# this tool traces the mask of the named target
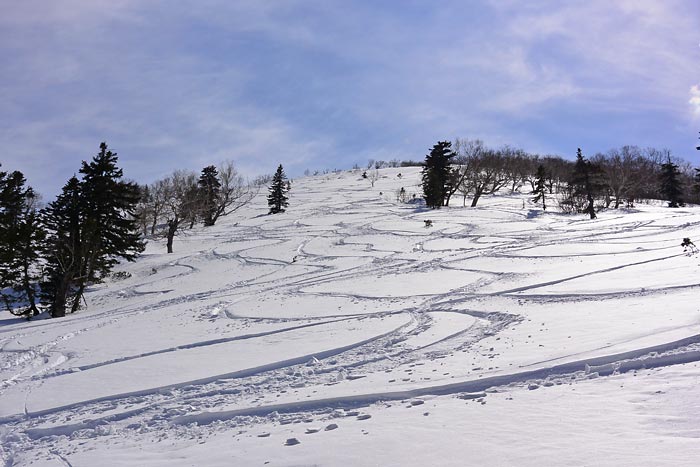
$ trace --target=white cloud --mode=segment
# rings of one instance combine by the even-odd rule
[[[693,110],[695,116],[700,116],[700,85],[695,85],[690,88],[690,96],[689,103]]]
[[[0,150],[43,186],[58,177],[46,170],[48,157],[70,159],[69,168],[90,155],[103,138],[119,153],[122,161],[145,179],[153,179],[178,167],[197,167],[227,158],[235,158],[242,170],[253,174],[272,170],[281,161],[287,170],[341,167],[368,158],[420,158],[435,140],[453,137],[481,137],[492,143],[543,145],[532,122],[542,126],[557,124],[574,115],[591,128],[605,128],[613,113],[617,121],[660,115],[688,119],[688,89],[697,82],[696,64],[700,56],[694,27],[694,0],[619,0],[531,0],[444,1],[436,8],[414,5],[398,10],[375,3],[310,0],[146,2],[134,0],[67,0],[59,6],[48,0],[28,0],[14,4],[0,20],[0,56],[8,72],[0,79]],[[700,116],[700,84],[691,89],[690,104]]]
[[[616,110],[637,110],[641,108],[658,108],[677,113],[684,99],[683,90],[687,89],[689,76],[697,75],[697,56],[693,57],[687,43],[687,37],[696,37],[696,19],[700,9],[691,3],[678,1],[626,0],[611,2],[604,0],[587,0],[566,2],[541,2],[538,7],[503,10],[506,31],[503,37],[519,44],[528,51],[539,51],[537,60],[544,60],[558,68],[559,74],[582,90],[582,97],[600,107],[612,107]],[[643,94],[644,99],[634,98]]]

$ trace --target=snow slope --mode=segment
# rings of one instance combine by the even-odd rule
[[[603,212],[597,220],[540,211],[521,194],[483,198],[477,208],[454,207],[433,212],[394,200],[397,189],[420,193],[418,168],[384,169],[374,188],[356,172],[333,173],[294,181],[288,212],[268,217],[264,193],[248,207],[210,227],[185,232],[175,240],[175,254],[165,255],[163,242],[155,239],[136,263],[119,266],[131,276],[93,287],[87,295],[88,309],[59,320],[20,321],[8,315],[0,319],[0,457],[6,466],[179,465],[516,465],[698,466],[700,447],[700,315],[697,304],[699,260],[681,253],[680,239],[698,236],[700,209],[673,209],[644,205],[635,210]]]

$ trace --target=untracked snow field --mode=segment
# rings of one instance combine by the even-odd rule
[[[395,201],[400,187],[420,198],[418,168],[382,169],[374,188],[356,172],[331,173],[293,181],[288,212],[268,216],[264,188],[252,204],[210,226],[183,231],[175,240],[175,253],[167,255],[163,239],[151,239],[142,258],[116,269],[127,273],[92,287],[86,295],[87,308],[63,319],[19,320],[5,312],[0,320],[0,466],[430,466],[699,466],[700,457],[700,257],[684,255],[680,240],[700,234],[700,209],[639,205],[636,209],[601,212],[597,220],[543,211],[519,193],[482,198],[477,208],[461,208],[462,199],[453,199],[453,207],[434,211]]]

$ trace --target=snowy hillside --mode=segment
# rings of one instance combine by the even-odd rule
[[[419,169],[384,169],[373,187],[357,173],[344,172],[301,179],[293,183],[288,212],[268,217],[264,192],[253,204],[207,228],[198,227],[179,236],[169,256],[162,241],[151,241],[140,260],[117,268],[131,275],[92,288],[86,296],[88,308],[63,319],[23,321],[4,314],[0,320],[0,454],[5,466],[227,465],[538,466],[546,465],[697,466],[700,458],[700,349],[699,257],[685,257],[679,245],[683,237],[699,237],[700,209],[641,206],[631,212],[607,211],[595,220],[540,211],[523,195],[484,197],[477,208],[453,208],[431,211],[396,202],[397,189],[419,194]]]

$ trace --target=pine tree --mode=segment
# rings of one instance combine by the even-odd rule
[[[22,172],[16,171],[8,175],[6,172],[0,172],[0,298],[7,309],[14,315],[30,317],[38,313],[36,301],[36,287],[39,281],[39,250],[44,234],[35,205],[36,195],[31,187],[25,187],[26,180]]]
[[[668,206],[674,208],[685,205],[682,199],[682,191],[683,193],[680,177],[680,172],[677,165],[672,162],[669,155],[666,163],[661,165],[660,182],[660,192],[668,201]]]
[[[430,153],[426,156],[425,163],[422,173],[422,186],[426,205],[431,208],[438,209],[444,204],[450,191],[449,183],[451,171],[450,166],[451,159],[456,155],[451,148],[452,143],[447,141],[442,141],[434,145]]]
[[[46,261],[45,274],[45,281],[41,286],[42,301],[49,304],[51,317],[65,317],[66,303],[74,299],[77,277],[79,276],[83,253],[81,245],[81,226],[83,220],[80,207],[81,190],[80,181],[74,175],[64,186],[60,195],[42,211],[42,219],[49,233],[43,251],[43,255]]]
[[[695,194],[698,195],[700,194],[700,168],[695,168],[695,174],[693,178],[693,184],[692,189]]]
[[[537,195],[531,200],[535,203],[538,203],[541,199],[542,203],[543,210],[546,210],[546,199],[545,201],[547,190],[547,174],[545,169],[543,165],[539,165],[537,172],[536,178],[535,187],[532,194]]]
[[[122,180],[123,172],[117,165],[117,155],[107,149],[106,143],[101,143],[99,152],[90,163],[83,162],[80,172],[84,177],[80,181],[74,176],[64,187],[62,194],[44,212],[45,223],[51,232],[45,251],[48,265],[45,296],[51,305],[53,317],[63,316],[69,299],[71,312],[78,310],[86,285],[101,282],[120,258],[132,262],[143,249],[144,244],[139,234],[138,222],[134,214],[139,198],[139,190],[136,184]]]
[[[82,227],[83,259],[76,299],[71,310],[77,311],[85,286],[90,282],[100,282],[118,262],[118,257],[132,262],[145,246],[140,236],[138,223],[135,217],[135,211],[140,196],[138,184],[122,181],[123,171],[117,167],[117,154],[108,150],[105,142],[100,144],[100,151],[90,163],[83,162],[80,171],[83,176],[81,183],[81,209],[84,219]]]
[[[281,163],[273,177],[272,184],[269,189],[270,193],[268,196],[269,214],[275,214],[285,212],[285,209],[288,205],[288,199],[286,195],[289,186]]]
[[[204,226],[213,226],[216,221],[218,207],[221,188],[221,184],[216,167],[214,165],[205,167],[202,171],[198,182],[201,205],[201,211],[203,218]]]
[[[567,202],[571,204],[577,212],[587,212],[592,220],[596,218],[595,199],[607,190],[607,186],[602,169],[583,157],[581,149],[577,148],[577,157],[569,183],[569,198]]]

